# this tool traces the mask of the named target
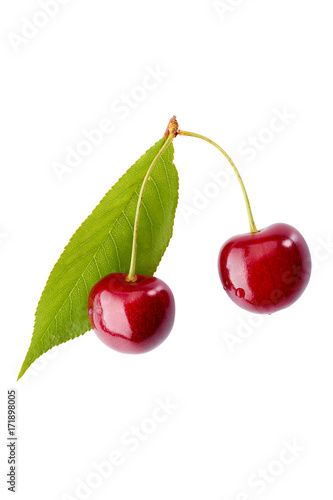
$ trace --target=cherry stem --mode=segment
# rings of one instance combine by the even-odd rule
[[[136,210],[133,232],[133,238],[131,260],[129,272],[126,280],[130,282],[136,281],[135,269],[136,265],[137,249],[138,231],[140,211],[143,197],[146,186],[150,178],[151,173],[154,167],[160,158],[166,150],[170,144],[176,136],[178,131],[178,126],[175,116],[170,121],[168,127],[168,134],[164,143],[151,164],[143,180],[139,194],[138,199]]]
[[[178,135],[188,136],[198,138],[203,140],[211,144],[217,148],[225,157],[228,161],[233,169],[237,177],[241,187],[243,194],[246,206],[248,217],[251,233],[257,233],[258,231],[255,224],[250,204],[248,196],[246,191],[245,186],[238,170],[236,166],[232,160],[229,156],[218,144],[206,137],[202,135],[186,131],[178,130]]]

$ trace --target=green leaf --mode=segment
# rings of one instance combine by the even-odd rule
[[[87,311],[87,301],[89,292],[93,285],[106,275],[115,272],[129,272],[135,213],[139,191],[147,170],[166,139],[162,138],[138,160],[109,191],[72,237],[52,271],[48,279],[37,308],[34,329],[31,344],[19,374],[19,379],[38,357],[53,347],[83,334],[91,328]],[[163,255],[171,237],[178,198],[178,174],[173,162],[174,149],[171,143],[156,164],[145,189],[141,207],[139,223],[136,272],[140,274],[153,275]]]

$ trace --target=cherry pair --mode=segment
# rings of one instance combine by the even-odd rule
[[[278,223],[258,231],[255,226],[249,201],[243,182],[235,165],[222,148],[212,141],[201,135],[179,130],[175,116],[170,121],[165,142],[147,172],[140,191],[135,218],[131,264],[129,274],[114,273],[104,277],[91,289],[88,301],[88,312],[91,324],[97,335],[104,343],[116,350],[127,353],[140,353],[149,351],[163,342],[171,331],[175,315],[175,301],[170,288],[161,280],[151,276],[135,275],[138,221],[143,193],[151,172],[160,157],[177,135],[197,137],[216,146],[228,160],[234,170],[239,181],[244,195],[251,232],[230,238],[221,248],[218,261],[219,274],[223,287],[231,299],[239,306],[254,313],[272,313],[289,306],[299,298],[308,284],[311,272],[311,258],[307,244],[300,232],[290,225]]]

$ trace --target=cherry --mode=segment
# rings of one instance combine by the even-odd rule
[[[292,226],[285,224],[274,224],[264,229],[258,231],[255,225],[249,200],[243,181],[236,166],[230,157],[218,144],[204,136],[195,133],[178,130],[178,135],[194,137],[201,139],[215,146],[226,158],[235,172],[242,190],[247,210],[251,233],[231,237],[222,247],[219,256],[219,272],[223,287],[229,296],[236,304],[245,309],[257,313],[271,313],[289,306],[299,298],[305,289],[309,281],[311,272],[311,259],[309,249],[302,235]]]
[[[133,240],[130,267],[128,275],[123,273],[112,273],[104,277],[91,289],[88,299],[88,313],[91,325],[99,339],[113,349],[125,353],[141,353],[150,351],[163,342],[169,334],[173,326],[175,315],[175,303],[173,295],[169,287],[161,280],[152,276],[140,275],[135,273],[137,249],[137,244],[140,210],[145,189],[151,173],[158,160],[177,134],[178,125],[175,116],[170,121],[168,127],[169,132],[164,143],[151,164],[143,180],[139,193],[133,229]]]
[[[249,311],[257,313],[271,313],[287,307],[296,301],[301,295],[309,282],[311,270],[311,258],[307,244],[300,232],[290,225],[280,223],[269,226],[255,233],[250,233],[232,237],[223,245],[220,251],[218,264],[220,276],[223,286],[229,297],[239,306]]]
[[[135,281],[128,281],[125,273],[112,273],[101,279],[90,291],[88,302],[88,312],[91,324],[98,337],[108,346],[118,351],[126,353],[141,353],[150,351],[163,342],[169,334],[173,326],[175,314],[175,303],[173,295],[169,287],[161,280],[151,276],[137,275]]]

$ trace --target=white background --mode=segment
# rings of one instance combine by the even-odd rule
[[[1,56],[0,105],[1,169],[0,254],[1,276],[1,488],[6,492],[6,395],[9,387],[18,389],[18,499],[53,500],[80,498],[155,499],[268,500],[328,498],[333,497],[332,306],[333,227],[332,222],[332,41],[332,3],[328,0],[224,0],[217,9],[212,0],[70,1],[61,5],[52,19],[38,14],[42,10],[38,1],[17,0],[0,3]],[[277,222],[291,223],[304,235],[312,252],[314,268],[309,287],[297,303],[276,315],[257,317],[242,311],[227,298],[219,281],[216,263],[219,247],[232,235],[248,231],[246,213],[240,190],[227,163],[215,149],[194,139],[179,137],[175,140],[175,162],[180,172],[180,198],[173,238],[157,273],[173,290],[177,305],[176,323],[168,340],[155,351],[134,358],[111,351],[90,332],[37,361],[18,383],[16,378],[30,342],[36,305],[51,269],[71,235],[123,172],[160,137],[173,113],[177,115],[181,128],[207,135],[224,146],[242,170],[258,228]],[[105,117],[115,122],[113,132],[60,181],[53,168],[55,162],[65,162],[66,151],[84,139],[83,130],[94,130]],[[121,452],[124,460],[107,479],[98,477],[93,464],[105,462],[115,449]],[[175,409],[154,427],[151,419],[158,402],[169,399]],[[135,452],[121,440],[141,424],[145,430]],[[151,69],[163,73],[152,90],[142,90],[142,83]],[[27,30],[27,19],[44,24],[22,42],[22,30]],[[115,101],[125,99],[129,94],[132,108],[115,111]],[[300,449],[283,465],[286,442]],[[211,185],[213,173],[224,172],[225,186]],[[226,340],[228,333],[238,340],[233,349]],[[249,484],[267,473],[260,487]],[[94,487],[75,491],[80,481]],[[251,153],[246,150],[249,139],[257,144]],[[282,112],[285,121],[271,120]],[[197,211],[186,218],[189,207]]]

